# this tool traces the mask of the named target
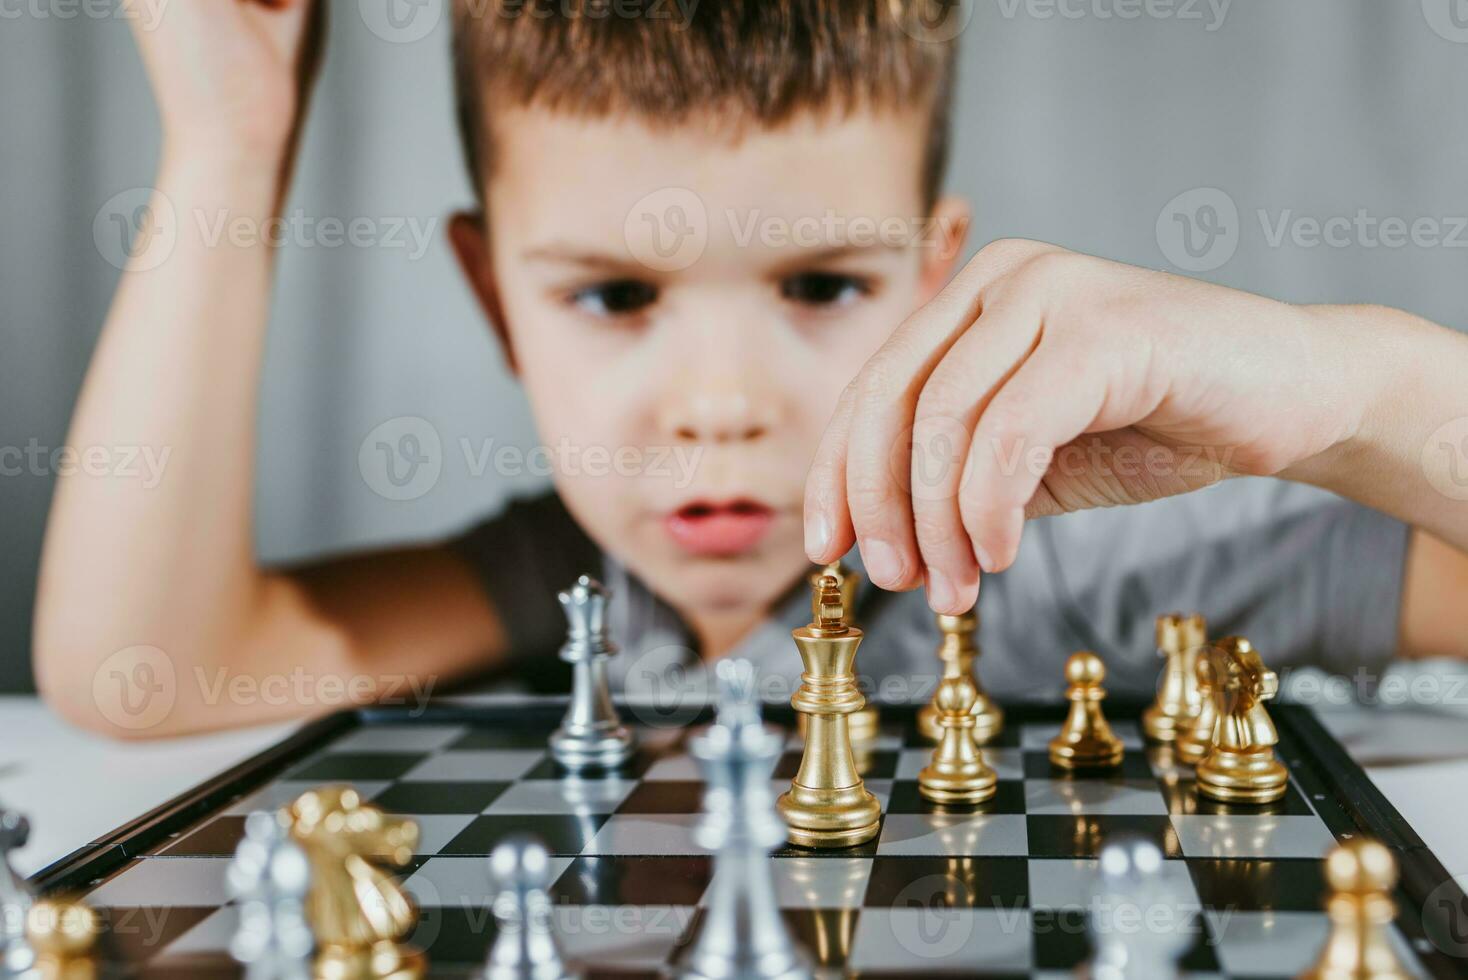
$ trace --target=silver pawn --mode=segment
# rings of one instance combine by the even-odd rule
[[[1189,898],[1164,876],[1164,857],[1156,845],[1146,839],[1128,837],[1104,845],[1099,858],[1100,883],[1089,921],[1095,954],[1088,971],[1092,980],[1163,980],[1179,976],[1178,960],[1194,942],[1194,937],[1180,917]],[[1158,909],[1175,920],[1164,922],[1159,929],[1155,923]]]
[[[227,893],[238,902],[241,920],[228,948],[233,958],[245,966],[246,980],[311,980],[315,939],[305,914],[310,878],[308,857],[273,814],[256,811],[246,818],[245,833],[226,872]]]
[[[10,864],[10,855],[25,846],[29,838],[30,827],[26,818],[18,812],[0,807],[0,977],[20,976],[35,965],[35,955],[26,934],[26,920],[34,901],[33,893],[24,879]]]
[[[631,731],[621,723],[611,699],[606,668],[606,660],[617,653],[617,647],[608,638],[606,610],[610,594],[600,583],[583,574],[571,588],[557,594],[568,619],[568,636],[559,653],[561,659],[574,665],[573,683],[567,712],[560,726],[550,737],[552,756],[565,768],[575,770],[591,767],[615,768],[625,762],[635,751],[635,740]]]
[[[498,933],[478,980],[569,980],[577,975],[567,970],[551,928],[552,907],[549,892],[549,855],[542,843],[527,835],[515,835],[505,839],[494,848],[489,859],[489,872],[497,892],[492,907]]]
[[[716,665],[719,698],[716,723],[691,743],[690,751],[699,762],[705,779],[704,816],[694,833],[696,844],[715,853],[715,870],[699,936],[677,964],[677,977],[686,980],[800,980],[811,977],[809,962],[792,938],[781,915],[768,853],[786,840],[786,828],[774,809],[770,775],[783,747],[783,738],[762,724],[759,704],[755,697],[755,671],[749,660],[723,660]]]

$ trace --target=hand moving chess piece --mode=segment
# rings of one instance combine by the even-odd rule
[[[416,923],[416,909],[394,875],[378,865],[401,867],[410,861],[418,842],[418,827],[413,821],[389,815],[362,800],[356,791],[347,787],[328,787],[304,793],[281,815],[291,837],[305,852],[311,872],[306,915],[312,924],[318,948],[316,967],[318,975],[336,980],[408,980],[422,976],[426,963],[421,953],[403,945]]]
[[[1325,861],[1325,877],[1330,890],[1325,905],[1330,921],[1330,932],[1317,963],[1301,976],[1301,980],[1403,980],[1412,975],[1404,968],[1389,937],[1390,926],[1395,916],[1395,907],[1392,895],[1398,876],[1395,858],[1383,844],[1367,838],[1356,838],[1334,848]]]
[[[1194,942],[1195,934],[1185,927],[1182,909],[1190,896],[1167,876],[1163,854],[1155,844],[1143,838],[1126,837],[1106,842],[1099,854],[1099,887],[1092,903],[1093,913],[1088,922],[1095,952],[1088,971],[1091,980],[1165,980],[1178,977],[1178,960]]]
[[[717,722],[690,745],[705,778],[704,817],[695,832],[695,842],[715,854],[715,868],[697,938],[677,964],[675,974],[684,980],[799,980],[810,977],[808,963],[793,942],[780,912],[768,853],[785,839],[786,832],[772,805],[769,775],[782,750],[783,740],[761,723],[753,666],[748,660],[725,660],[715,665],[719,689]]]
[[[1065,672],[1068,685],[1066,696],[1071,703],[1068,715],[1059,734],[1049,743],[1049,754],[1052,765],[1067,769],[1107,768],[1118,765],[1123,758],[1124,750],[1121,741],[1112,731],[1102,712],[1101,703],[1106,695],[1102,685],[1105,675],[1105,667],[1099,656],[1090,651],[1082,650],[1070,656],[1066,663]]]
[[[856,771],[846,717],[864,706],[865,700],[856,687],[853,671],[855,654],[863,636],[861,630],[848,624],[837,579],[823,575],[818,586],[816,615],[810,625],[791,631],[804,665],[802,682],[792,698],[792,706],[808,719],[803,757],[791,788],[777,800],[776,807],[787,825],[789,840],[796,845],[828,848],[854,846],[874,838],[880,829],[881,808]]]
[[[567,980],[577,975],[567,970],[552,930],[552,905],[550,897],[550,857],[544,846],[532,837],[516,834],[495,845],[489,859],[489,871],[497,893],[492,905],[496,923],[496,937],[479,980]]]
[[[30,887],[11,864],[11,853],[24,847],[29,839],[30,828],[27,819],[18,812],[0,807],[0,977],[17,975],[34,965],[34,953],[27,939],[25,923],[34,900]]]
[[[226,888],[239,909],[239,924],[229,946],[232,957],[245,966],[245,980],[311,980],[313,969],[314,937],[305,913],[310,883],[310,866],[303,848],[288,836],[284,822],[275,813],[255,812],[246,817],[245,833],[226,872]]]
[[[1210,690],[1217,718],[1209,750],[1197,765],[1197,785],[1199,793],[1220,801],[1257,804],[1279,800],[1286,792],[1289,774],[1275,756],[1273,748],[1279,737],[1263,703],[1278,694],[1278,675],[1265,667],[1250,642],[1238,636],[1224,639],[1201,659],[1198,666],[1199,680]]]
[[[997,790],[997,774],[984,761],[972,734],[976,722],[972,711],[977,692],[973,681],[966,673],[945,678],[940,684],[934,701],[941,737],[929,764],[919,772],[917,780],[921,796],[938,803],[976,803],[991,798]]]
[[[1165,743],[1175,741],[1189,726],[1198,713],[1201,705],[1195,669],[1197,651],[1206,641],[1206,626],[1202,616],[1196,614],[1186,617],[1179,614],[1168,614],[1157,617],[1156,632],[1158,652],[1165,660],[1155,702],[1143,713],[1143,732],[1149,739]]]
[[[610,593],[599,583],[583,574],[571,588],[557,595],[569,621],[567,638],[559,653],[561,659],[573,664],[573,685],[567,712],[561,725],[549,738],[553,757],[565,768],[575,770],[591,767],[613,768],[627,761],[635,750],[634,736],[620,721],[611,698],[605,662],[618,651],[608,636],[607,609]]]
[[[977,612],[971,612],[957,616],[939,614],[936,618],[942,638],[936,654],[943,666],[942,680],[957,677],[970,678],[976,692],[971,713],[974,717],[972,737],[977,744],[984,745],[1002,731],[1003,714],[998,705],[984,692],[975,672],[975,665],[980,653],[975,637],[978,626]],[[942,732],[937,723],[938,712],[937,703],[941,681],[939,689],[935,689],[933,702],[919,711],[917,721],[919,732],[929,738],[936,740],[941,737]]]

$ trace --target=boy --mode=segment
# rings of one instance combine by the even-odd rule
[[[1468,339],[1394,311],[1299,307],[1025,242],[995,242],[947,284],[968,220],[964,203],[941,195],[953,47],[924,33],[942,4],[754,0],[699,5],[687,21],[466,1],[456,15],[457,79],[467,154],[481,209],[454,219],[450,237],[508,359],[525,384],[544,443],[652,457],[679,448],[697,459],[687,486],[653,466],[606,476],[560,470],[554,496],[521,505],[453,542],[266,571],[255,564],[250,528],[254,405],[272,262],[266,247],[203,246],[186,220],[161,263],[145,241],[121,285],[73,422],[74,444],[162,444],[173,450],[164,484],[152,490],[76,475],[59,483],[37,609],[36,678],[49,702],[79,724],[121,735],[176,733],[334,707],[220,700],[197,677],[342,677],[343,698],[381,698],[403,674],[435,681],[514,664],[527,677],[550,663],[563,626],[553,591],[590,569],[615,588],[620,683],[635,692],[693,661],[739,652],[787,680],[798,671],[787,630],[808,616],[805,573],[857,545],[871,583],[856,613],[869,635],[858,665],[885,697],[922,696],[881,682],[932,678],[933,614],[971,607],[982,574],[1010,570],[984,588],[985,681],[1001,696],[1054,695],[1064,655],[1082,643],[1103,648],[1114,688],[1150,689],[1158,667],[1144,636],[1156,611],[1200,608],[1218,630],[1248,633],[1275,667],[1314,659],[1336,669],[1379,668],[1389,655],[1468,654],[1468,614],[1452,598],[1468,579],[1468,516],[1452,482],[1457,420],[1468,415]],[[158,29],[138,35],[165,122],[158,191],[177,210],[205,207],[264,222],[281,202],[314,51],[316,5],[202,0],[168,7]],[[139,664],[174,671],[170,710],[141,727],[121,720],[98,676],[132,677]],[[1275,474],[1354,497],[1350,504],[1298,485],[1245,480],[1178,497],[1227,476]],[[1042,521],[1019,550],[1024,518],[1164,497],[1169,501]],[[857,234],[896,222],[908,236]],[[816,222],[820,236],[775,234]]]

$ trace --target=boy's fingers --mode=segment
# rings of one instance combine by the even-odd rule
[[[855,540],[846,494],[847,447],[856,397],[855,382],[844,390],[815,454],[806,482],[804,508],[804,536],[806,553],[812,562],[823,565],[836,560],[848,552]]]
[[[959,496],[962,520],[975,549],[990,556],[984,567],[994,572],[1010,566],[1017,555],[1026,509],[1047,471],[1055,450],[1091,429],[1106,405],[1105,372],[1095,365],[1086,370],[1087,358],[1072,346],[1050,348],[1042,343],[1014,375],[1002,384],[979,416]]]
[[[971,608],[977,597],[980,568],[995,570],[985,555],[976,552],[965,528],[959,506],[959,494],[971,450],[974,425],[995,391],[1012,375],[1034,348],[1040,325],[1039,305],[1023,297],[987,308],[974,326],[959,338],[930,375],[919,398],[914,419],[911,467],[913,516],[918,546],[927,571],[929,603],[937,613],[959,614]]]

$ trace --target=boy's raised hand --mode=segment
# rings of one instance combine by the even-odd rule
[[[983,249],[936,298],[903,323],[847,387],[821,443],[806,485],[806,547],[814,562],[834,560],[858,541],[870,579],[888,589],[926,585],[933,609],[954,614],[973,607],[981,571],[996,572],[1014,562],[1025,518],[1101,506],[1135,503],[1192,490],[1232,475],[1284,475],[1329,485],[1322,475],[1371,422],[1383,373],[1377,369],[1391,352],[1367,321],[1070,252],[1033,241],[999,241]]]
[[[138,0],[151,9],[131,20],[160,110],[166,148],[194,156],[222,154],[272,164],[282,164],[299,126],[308,91],[319,64],[326,4],[316,0]]]

